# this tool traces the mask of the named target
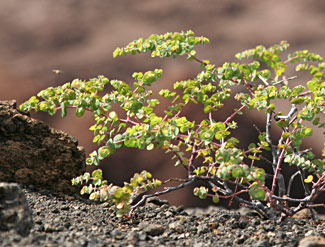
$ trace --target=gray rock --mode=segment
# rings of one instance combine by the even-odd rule
[[[192,246],[195,247],[207,247],[208,245],[207,244],[202,242],[197,242],[199,243],[196,243]]]
[[[0,185],[0,231],[8,231],[14,229],[22,236],[27,236],[33,226],[32,211],[29,206],[27,202],[26,198],[19,185],[15,183],[7,183],[1,182]]]
[[[254,243],[252,246],[253,247],[266,247],[270,246],[269,242],[265,240],[261,241],[259,241]]]
[[[167,200],[163,200],[158,197],[151,197],[153,198],[149,198],[147,201],[147,203],[151,203],[156,205],[161,206],[165,204],[169,206],[169,202]]]
[[[274,231],[275,230],[275,226],[271,224],[267,224],[263,225],[264,230],[267,231]]]
[[[168,226],[171,231],[174,231],[178,233],[183,233],[185,229],[184,228],[184,221],[176,221],[171,223],[170,222],[169,226]]]
[[[163,226],[159,224],[152,224],[146,221],[144,221],[139,224],[139,228],[148,235],[153,236],[157,236],[163,234],[165,230]]]
[[[208,226],[204,223],[203,223],[199,225],[197,229],[197,233],[200,235],[201,234],[207,233],[209,230]]]
[[[299,243],[298,247],[324,247],[325,245],[325,238],[321,236],[312,235],[304,238],[299,241]]]
[[[119,230],[118,229],[115,229],[111,232],[111,236],[113,239],[120,240],[124,238],[124,234]]]
[[[144,230],[147,234],[148,235],[153,236],[157,236],[163,234],[164,230],[165,230],[163,226],[158,224],[149,224]]]
[[[129,241],[133,241],[135,242],[139,240],[140,239],[139,234],[139,230],[137,229],[133,229],[127,234],[127,238]]]

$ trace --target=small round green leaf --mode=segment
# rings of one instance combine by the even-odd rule
[[[218,194],[216,194],[216,195],[212,197],[212,199],[213,203],[217,204],[217,202],[218,204],[220,199]]]
[[[249,190],[249,193],[252,199],[255,200],[265,201],[266,199],[266,192],[264,190],[258,183],[254,182],[251,186]]]
[[[98,152],[99,154],[99,158],[102,159],[103,159],[110,156],[111,154],[111,149],[107,146],[102,146],[104,147],[99,148]]]

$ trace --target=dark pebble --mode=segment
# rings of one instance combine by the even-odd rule
[[[251,246],[254,247],[269,247],[270,245],[268,241],[259,241],[255,243]]]
[[[275,230],[275,226],[272,224],[267,224],[263,225],[264,230],[267,231],[274,231]]]

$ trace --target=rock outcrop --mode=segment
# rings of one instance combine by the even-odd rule
[[[32,212],[27,202],[26,198],[19,185],[15,183],[5,183],[1,182],[0,185],[0,231],[8,231],[13,229],[19,234],[23,236],[27,236],[33,226]]]
[[[17,109],[15,101],[0,101],[0,181],[5,182],[15,182],[26,185],[33,185],[39,188],[69,194],[78,192],[79,188],[71,185],[71,179],[82,174],[85,170],[85,152],[83,148],[78,146],[78,139],[60,131],[51,128],[44,122],[36,120],[21,112]]]

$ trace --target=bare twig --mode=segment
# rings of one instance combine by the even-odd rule
[[[261,81],[267,86],[269,86],[269,83],[265,80],[267,79],[263,78],[260,74],[258,76]]]
[[[141,199],[136,204],[132,206],[130,211],[129,213],[129,217],[131,216],[135,208],[136,208],[143,203],[149,198],[156,196],[162,195],[179,189],[183,188],[195,182],[197,178],[193,177],[191,178],[185,182],[174,187],[168,187],[162,191],[156,192],[152,194],[147,195],[143,195]]]
[[[297,175],[299,175],[300,172],[298,171],[296,172],[291,176],[289,181],[286,195],[289,196],[290,196],[292,184],[294,179]]]
[[[274,118],[276,121],[283,119],[288,120],[290,120],[292,117],[297,111],[298,110],[295,104],[292,104],[292,106],[290,110],[290,111],[287,116],[281,116],[275,115]]]
[[[292,80],[297,78],[297,76],[291,76],[293,77],[285,78],[284,79],[279,81],[272,84],[274,86],[283,82],[290,80]]]
[[[278,157],[276,150],[272,142],[271,137],[271,129],[272,117],[272,113],[270,112],[271,113],[267,113],[266,130],[266,140],[268,143],[271,149],[273,160],[273,168],[275,168]],[[274,170],[275,172],[275,169]]]

